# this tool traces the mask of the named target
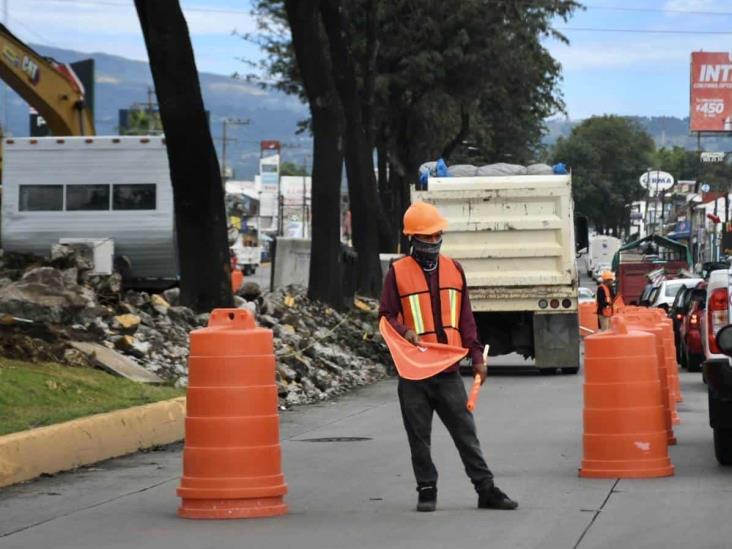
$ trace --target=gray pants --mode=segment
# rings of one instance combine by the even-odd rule
[[[431,432],[433,412],[436,412],[449,432],[458,450],[467,474],[477,491],[492,486],[493,476],[484,459],[477,436],[473,415],[466,409],[467,395],[460,374],[456,373],[442,374],[425,380],[415,381],[399,378],[398,392],[403,419],[410,447],[414,472],[418,486],[436,483],[439,475],[431,458]]]

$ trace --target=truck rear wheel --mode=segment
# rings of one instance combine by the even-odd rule
[[[732,429],[724,429],[717,428],[713,429],[714,439],[714,444],[715,456],[720,465],[732,465]]]

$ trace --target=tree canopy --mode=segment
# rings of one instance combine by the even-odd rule
[[[573,172],[573,192],[576,211],[587,216],[600,233],[611,231],[616,234],[629,223],[629,204],[645,196],[638,179],[649,167],[653,168],[655,148],[654,140],[639,124],[621,116],[606,115],[587,119],[573,129],[569,137],[559,139],[553,150],[553,162],[564,162]]]

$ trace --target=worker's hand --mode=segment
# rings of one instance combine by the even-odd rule
[[[404,335],[404,339],[406,339],[406,340],[414,345],[418,345],[419,343],[419,338],[416,333],[412,330],[407,330]]]
[[[473,364],[473,375],[479,375],[481,380],[481,386],[485,382],[487,374],[487,366],[484,362],[480,364]]]

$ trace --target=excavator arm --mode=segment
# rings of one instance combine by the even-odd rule
[[[93,115],[85,100],[85,89],[71,68],[66,65],[40,55],[14,35],[4,25],[0,24],[0,78],[4,81],[44,118],[51,132],[55,135],[95,135]]]

